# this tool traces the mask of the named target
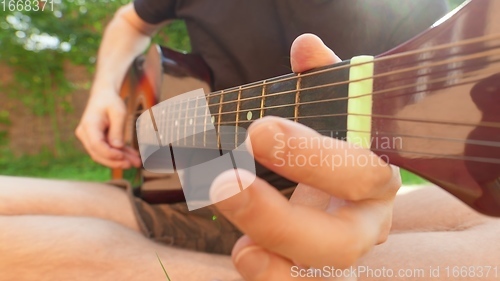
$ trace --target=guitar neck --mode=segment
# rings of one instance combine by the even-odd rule
[[[353,68],[350,60],[299,74],[291,74],[242,86],[211,93],[204,98],[194,98],[171,101],[163,105],[161,110],[156,108],[157,114],[153,114],[163,146],[168,144],[201,147],[216,147],[228,149],[238,147],[245,139],[247,129],[253,121],[266,116],[279,116],[305,125],[314,129],[322,134],[341,139],[346,139],[348,130],[349,90],[353,83],[349,83]],[[220,136],[211,135],[210,128],[220,133]],[[373,64],[368,67],[373,69]]]
[[[253,120],[266,116],[279,116],[305,125],[329,136],[331,131],[338,131],[345,135],[347,123],[347,104],[348,90],[349,70],[348,66],[349,60],[333,66],[327,67],[311,72],[299,74],[293,74],[264,81],[248,86],[229,90],[226,94],[212,95],[207,98],[212,113],[218,110],[222,113],[216,116],[216,124],[230,124],[247,129]],[[333,113],[339,116],[324,118]],[[332,71],[333,67],[338,69]]]

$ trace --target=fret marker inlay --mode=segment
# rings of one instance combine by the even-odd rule
[[[248,121],[252,120],[253,114],[250,110],[249,113],[248,111],[246,118],[247,116],[247,120],[250,120]]]

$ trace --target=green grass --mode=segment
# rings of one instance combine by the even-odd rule
[[[156,255],[161,266],[168,281],[172,281],[171,280],[161,260],[157,253],[156,254]]]
[[[98,164],[94,163],[90,157],[82,152],[67,152],[57,158],[54,154],[48,151],[44,151],[36,155],[25,155],[20,157],[16,157],[9,151],[0,151],[1,156],[0,160],[0,174],[5,175],[34,177],[60,179],[66,179],[88,181],[105,181],[110,179],[110,170]]]
[[[402,180],[404,185],[414,185],[426,183],[427,181],[416,175],[412,173],[405,170],[401,169],[401,174]]]

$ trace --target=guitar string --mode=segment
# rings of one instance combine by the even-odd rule
[[[291,79],[289,80],[293,79],[297,77],[290,77],[289,79]],[[326,72],[327,71],[332,71],[330,70],[322,70]],[[398,55],[402,56],[405,54],[400,54]],[[261,84],[257,84],[259,85],[255,85],[257,86],[261,86]],[[313,116],[308,116],[306,117],[310,118]],[[306,89],[301,89],[302,91],[304,90],[308,90]],[[476,41],[480,41],[477,39],[476,37]],[[274,83],[278,81],[273,81],[273,83]],[[347,67],[351,67],[349,66],[344,66]],[[218,105],[214,105],[212,106],[216,106]],[[445,47],[440,47],[443,48]],[[430,66],[425,66],[428,67]],[[315,72],[314,74],[316,74]],[[242,87],[241,89],[243,89]]]
[[[349,137],[346,136],[339,139],[337,138],[339,133],[344,133],[351,132],[365,134],[370,134],[370,139],[369,144],[376,143],[387,143],[384,141],[374,141],[374,138],[385,138],[389,136],[395,138],[397,137],[402,138],[423,139],[426,140],[442,142],[447,142],[463,144],[491,147],[496,147],[500,148],[500,141],[496,141],[473,139],[449,138],[445,137],[427,136],[423,135],[403,134],[398,134],[390,132],[381,131],[377,131],[351,130],[343,129],[345,130],[318,130],[317,132],[321,134],[322,137],[335,139],[339,140],[348,141]],[[248,136],[247,131],[242,131],[235,133],[223,132],[219,132],[218,135],[225,136],[233,137],[234,135],[243,136]],[[235,142],[221,142],[226,147],[235,147]],[[191,138],[196,135],[191,135],[184,138]],[[330,133],[327,135],[323,134],[325,133]]]
[[[440,50],[452,47],[461,47],[475,43],[486,43],[486,42],[500,39],[500,34],[492,34],[494,35],[483,36],[461,41],[446,44],[442,44],[437,46],[405,52],[384,57],[376,58],[373,61],[365,62],[324,69],[304,73],[300,73],[302,78],[310,76],[329,72],[336,71],[355,66],[359,66],[394,59],[399,59],[408,56],[422,54],[428,52]],[[283,82],[290,80],[297,79],[295,75],[288,77],[276,77],[272,79],[280,79],[267,82],[269,79],[251,83],[241,87],[241,90],[246,90],[260,86]],[[224,90],[224,94],[233,93],[237,92],[240,89],[232,88]],[[209,96],[216,97],[222,95],[221,91],[212,92]],[[286,76],[291,75],[287,74]]]
[[[343,97],[339,98],[323,99],[314,101],[302,102],[272,106],[254,108],[231,111],[226,111],[220,114],[221,115],[225,115],[239,113],[246,113],[250,111],[255,111],[263,109],[273,109],[283,107],[296,106],[327,102],[332,102],[344,100],[348,100],[352,98],[358,98],[356,97]],[[454,75],[444,78],[431,80],[427,82],[423,83],[412,84],[395,88],[391,88],[376,92],[372,92],[371,95],[386,94],[395,91],[425,85],[429,86],[435,83],[445,81],[449,79],[457,77],[459,75]],[[461,70],[466,67],[461,67],[459,68],[455,68],[444,71],[433,72],[433,76],[442,73],[453,72]],[[196,106],[188,109],[199,110],[205,107],[212,108],[217,108],[221,104],[218,103],[200,107]],[[254,98],[235,100],[222,103],[222,105],[227,104],[235,103],[241,107],[240,101],[250,100]],[[466,83],[458,83],[444,87],[436,88],[440,90],[463,85],[470,83],[471,82]],[[173,109],[168,111],[176,113],[178,111],[174,108],[186,105],[177,103]],[[423,91],[424,90],[401,94],[403,95],[412,95]],[[499,60],[490,61],[489,65],[500,62],[500,58]],[[274,96],[281,93],[271,94],[264,96],[267,97]],[[412,78],[427,76],[427,74],[423,74]],[[306,91],[311,89],[303,88],[298,91]],[[194,116],[190,116],[190,118],[196,118],[200,116],[196,115]],[[476,64],[467,66],[470,68],[476,66]],[[298,92],[294,90],[289,93],[292,94]],[[212,114],[220,118],[219,114]],[[432,89],[427,88],[426,91],[431,91]],[[201,99],[196,99],[196,104]],[[360,97],[365,96],[370,94],[357,96]],[[262,99],[260,95],[257,99]],[[190,103],[190,101],[186,101],[186,103]],[[480,62],[477,65],[482,65]],[[395,95],[390,96],[395,98]],[[326,87],[330,86],[324,85]]]
[[[492,141],[486,140],[470,139],[452,138],[420,135],[404,134],[398,134],[391,132],[382,131],[378,131],[372,132],[373,131],[355,130],[341,130],[337,131],[327,130],[320,130],[316,132],[323,133],[330,132],[330,136],[326,135],[323,136],[334,138],[333,132],[350,132],[366,134],[375,134],[375,136],[371,135],[371,139],[381,137],[383,138],[388,136],[395,137],[412,138],[428,140],[439,141],[454,142],[462,144],[462,143],[466,144],[482,146],[495,147],[500,147],[500,141]]]
[[[461,161],[466,162],[474,162],[496,164],[500,164],[500,158],[488,158],[477,156],[471,156],[460,154],[455,155],[447,154],[443,154],[426,152],[422,152],[400,149],[402,150],[396,149],[381,149],[373,148],[369,150],[373,152],[377,152],[380,154],[377,154],[379,157],[385,155],[384,153],[392,153],[404,156],[405,155],[417,155],[431,157],[437,160],[444,159],[452,159]],[[214,147],[196,147],[203,149],[203,148],[208,149],[220,149],[214,142]],[[177,148],[192,148],[190,147],[184,147],[180,146]],[[422,160],[422,158],[418,158],[420,159],[415,160]],[[390,163],[390,157],[389,159],[389,165]],[[168,147],[167,145],[163,147]]]
[[[427,85],[448,80],[451,78],[458,76],[459,75],[449,76],[438,79],[431,80],[428,82],[402,86],[385,89],[380,91],[376,91],[369,94],[360,95],[355,97],[346,97],[316,101],[306,102],[309,104],[337,101],[344,100],[348,100],[352,98],[358,98],[366,96],[371,96],[395,91],[414,87],[422,85]],[[316,90],[331,87],[342,85],[347,83],[339,82],[331,83],[310,87],[298,89],[291,90],[269,94],[264,97],[268,98],[269,97],[296,93],[299,89],[302,93],[303,91]],[[217,103],[208,105],[210,107],[215,107],[235,103],[239,103],[242,101],[247,101],[256,99],[258,100],[263,98],[261,96],[252,97],[238,100],[232,100],[228,102]],[[379,76],[375,75],[374,78],[391,75],[395,73],[387,73]],[[176,104],[181,107],[188,101],[182,101]],[[232,114],[236,112],[234,111],[232,112],[225,112],[219,115]],[[283,106],[294,106],[298,104],[288,104],[289,105],[280,105]],[[491,64],[500,61],[496,60],[494,61],[490,61],[489,64]],[[355,82],[364,80],[366,79],[364,79],[350,81]],[[260,108],[253,108],[252,110],[260,110]],[[456,68],[450,71],[462,69],[460,68]],[[306,104],[304,102],[297,105]],[[476,59],[479,57],[474,57],[472,59]],[[500,51],[496,54],[500,55]],[[438,64],[433,66],[439,66],[440,64]],[[415,92],[407,94],[415,94]],[[264,109],[268,109],[271,107],[267,107]],[[208,98],[212,98],[209,95]],[[203,99],[202,97],[197,99]],[[239,112],[245,112],[244,110]],[[464,75],[462,74],[460,77]],[[441,63],[446,64],[448,63]]]
[[[462,161],[471,161],[476,162],[487,163],[500,164],[500,158],[490,158],[478,156],[474,156],[459,154],[461,155],[444,154],[425,152],[421,152],[402,149],[390,149],[368,148],[374,152],[380,152],[379,156],[383,155],[383,153],[392,153],[401,155],[402,154],[409,154],[426,156],[443,159],[454,159]],[[234,143],[222,143],[221,146],[227,148],[234,147]],[[213,143],[214,147],[196,147],[199,148],[205,148],[212,149],[210,148],[218,149],[220,146],[215,144],[217,143]],[[187,147],[179,146],[179,148],[190,148],[192,147]],[[471,143],[475,145],[481,146],[481,144]],[[465,141],[462,141],[466,144],[469,144]],[[453,140],[451,141],[455,142],[458,140]],[[498,148],[498,144],[494,146]]]
[[[364,114],[348,113],[342,113],[340,114],[328,114],[322,115],[302,116],[298,117],[299,120],[317,118],[333,117],[354,116],[368,117],[384,119],[388,119],[392,121],[412,122],[417,123],[426,123],[446,125],[456,126],[473,127],[483,127],[500,129],[500,123],[496,122],[489,122],[467,123],[463,123],[451,122],[440,120],[410,119],[412,118],[395,118],[390,115]],[[221,122],[220,125],[235,125],[235,122]],[[250,123],[254,122],[250,120],[248,121],[241,121],[240,124]],[[291,120],[295,117],[287,117],[283,119]]]
[[[493,127],[500,127],[500,123],[496,122],[491,122],[487,123],[481,122],[472,124],[462,123],[446,123],[452,125],[474,126]],[[357,97],[345,98],[335,98],[318,101],[302,102],[298,105],[308,105],[320,103],[331,102],[342,100],[346,100],[361,97],[363,96],[361,95]],[[298,116],[297,119],[330,117],[351,115],[344,113],[340,113],[338,114],[331,114],[311,116]],[[243,121],[245,120],[237,122],[230,122],[218,121],[223,125],[236,125],[253,122],[255,120],[251,120]],[[480,81],[479,79],[448,86],[440,89],[450,88],[458,86],[465,85],[473,83]],[[282,105],[272,106],[265,107],[265,109],[271,109],[291,107],[296,105],[295,103]],[[429,85],[440,81],[432,80],[434,82],[429,82],[417,84],[406,86],[401,87],[401,89],[415,87],[421,85]],[[212,116],[221,118],[221,115],[235,114],[239,112],[234,111],[232,112],[227,112],[219,114],[217,113],[212,115]],[[443,122],[438,120],[412,120],[416,122],[435,123]],[[253,108],[251,109],[240,110],[239,114],[251,112],[256,111],[262,108]],[[388,116],[384,116],[388,119],[405,121],[394,117]],[[180,123],[185,122],[188,120],[180,119],[175,119]],[[192,119],[200,117],[204,117],[204,115],[196,115],[191,118]],[[406,95],[414,94],[419,92],[414,92],[405,94]],[[178,111],[171,111],[173,116]],[[171,123],[175,121],[173,120],[171,121],[166,121]],[[366,116],[374,116],[372,115],[363,115]],[[382,95],[382,92],[377,93]],[[289,119],[288,116],[284,118]],[[167,114],[167,116],[171,114]]]
[[[320,89],[324,87],[329,87],[345,85],[355,82],[359,82],[402,73],[412,71],[453,63],[460,63],[472,59],[483,58],[481,57],[476,57],[481,54],[487,54],[483,57],[487,57],[489,53],[498,54],[495,52],[487,52],[477,53],[477,52],[462,58],[458,58],[443,60],[433,64],[422,66],[412,67],[391,72],[384,73],[361,79],[345,81],[327,84],[319,86],[274,93],[265,95],[267,97],[293,93],[299,90],[305,90]],[[340,70],[345,68],[367,64],[390,59],[398,58],[415,54],[438,50],[455,46],[464,46],[469,44],[491,40],[500,39],[500,34],[494,34],[496,35],[485,36],[462,41],[467,43],[451,43],[425,49],[407,52],[377,59],[371,62],[366,62],[319,70],[308,73],[301,73],[301,78],[313,75]],[[210,94],[205,98],[214,98],[219,96],[246,90],[253,88],[274,84],[298,78],[297,74],[289,77],[276,80],[269,82],[266,80],[262,80],[265,82],[256,82],[243,86],[237,87],[232,90],[230,89],[217,91]],[[261,96],[242,99],[241,101],[263,98]],[[235,103],[239,100],[230,100],[232,101],[220,103],[221,105],[229,103]],[[463,54],[457,53],[452,56],[456,57]],[[492,48],[484,48],[490,51]],[[198,98],[199,99],[203,99],[206,97]],[[500,47],[497,47],[493,49],[497,49]]]
[[[343,100],[348,100],[352,98],[358,98],[366,96],[371,96],[405,89],[423,85],[431,85],[429,84],[445,81],[458,76],[457,74],[453,76],[448,76],[440,79],[436,79],[423,83],[419,83],[397,87],[390,88],[378,91],[373,92],[369,94],[360,95],[355,97],[346,97],[314,101],[300,103],[297,105],[308,104],[312,104],[317,103],[338,101]],[[316,90],[331,87],[338,86],[342,84],[338,83],[332,83],[316,86],[298,89],[291,90],[265,95],[265,98],[287,94],[293,94],[299,91],[304,92],[302,91]],[[235,103],[239,103],[243,101],[256,100],[262,99],[262,96],[253,97],[237,100],[232,100],[228,102],[217,103],[213,104],[209,104],[208,107],[215,107]],[[180,108],[188,101],[183,101],[177,104]],[[231,112],[225,112],[220,114],[220,115],[237,113],[233,111]],[[295,106],[298,104],[290,104],[286,105],[280,105],[284,107],[289,106]],[[454,68],[449,71],[456,71],[461,70],[461,68]],[[489,61],[489,65],[497,62],[500,60]],[[266,107],[263,109],[267,109],[279,107],[280,106],[275,106],[271,107]],[[253,110],[259,110],[262,108],[253,108],[246,111]],[[413,92],[407,94],[414,94],[419,92]],[[426,75],[417,76],[417,77],[427,76]],[[458,77],[465,76],[463,74]],[[247,112],[245,111],[239,111],[242,112]],[[498,54],[500,55],[500,51]],[[385,74],[382,76],[386,76]],[[210,96],[207,98],[211,98]]]
[[[389,76],[403,73],[413,71],[436,67],[454,63],[462,63],[469,60],[489,57],[491,55],[484,55],[484,57],[474,57],[463,59],[458,59],[454,61],[441,61],[438,63],[427,65],[424,67],[418,68],[416,67],[412,68],[408,68],[402,71],[399,70],[371,76],[371,77],[353,80],[338,82],[331,83],[315,86],[304,88],[290,90],[267,94],[266,93],[266,98],[269,97],[278,96],[286,94],[291,94],[297,92],[298,90],[303,91],[319,89],[327,87],[343,86],[354,82],[358,82]],[[248,101],[261,98],[260,96],[251,97],[245,98],[238,100],[232,100],[220,103],[213,104],[214,106],[223,105],[245,101]],[[405,79],[409,79],[416,78],[428,75],[429,74],[422,74],[419,76],[405,77]],[[467,68],[467,65],[460,68],[448,69],[448,71],[458,70]],[[495,55],[500,55],[500,52],[496,51],[498,52],[494,52]],[[210,94],[207,98],[213,98]],[[497,61],[491,61],[490,63],[499,62]],[[447,72],[444,70],[437,73]],[[500,46],[499,46],[494,49],[500,49]],[[475,53],[478,54],[485,54],[483,53]],[[390,88],[386,90],[390,90]]]
[[[374,63],[391,59],[395,59],[407,56],[433,51],[439,50],[451,47],[461,47],[475,43],[484,43],[490,40],[495,40],[500,39],[500,34],[493,34],[495,35],[484,36],[452,43],[444,44],[433,47],[416,50],[374,59],[372,62],[365,62],[318,70],[304,73],[301,73],[301,78],[310,76],[339,70],[355,66],[366,65],[364,64]],[[297,76],[288,74],[281,77],[271,78],[274,79],[279,79],[268,82],[269,79],[258,82],[254,82],[243,86],[217,91],[207,95],[211,98],[232,93],[236,93],[241,90],[246,90],[272,84],[283,82],[290,80],[297,79]],[[377,77],[375,76],[358,80],[346,81],[342,83],[344,84],[371,79]],[[420,68],[414,68],[414,70],[418,70],[429,67],[427,66]],[[406,72],[411,70],[402,69],[401,72]],[[453,54],[454,57],[460,54]],[[459,60],[455,62],[461,62]],[[391,74],[397,74],[396,72]]]
[[[377,149],[370,150],[374,152],[389,153],[393,153],[401,155],[402,154],[409,154],[425,156],[438,158],[445,159],[454,159],[466,162],[478,162],[483,163],[500,164],[500,158],[492,158],[478,157],[462,155],[456,155],[443,154],[433,153],[417,152],[413,151],[388,149],[389,150]]]
[[[381,138],[392,137],[394,141],[396,137],[404,140],[409,138],[414,139],[422,139],[430,141],[455,143],[500,148],[500,141],[473,139],[452,138],[446,137],[438,137],[435,135],[432,136],[407,134],[379,131],[349,130],[346,129],[342,130],[322,130],[316,131],[326,138],[337,138],[339,133],[346,133],[351,132],[365,134],[370,134],[370,144],[375,143],[374,138]],[[247,136],[247,131],[242,131],[238,133],[221,131],[216,135],[233,137],[236,135]],[[236,147],[234,142],[220,142],[225,147]],[[183,136],[177,141],[184,139],[197,139],[196,135],[192,135],[188,136]],[[346,136],[341,136],[340,140],[347,140],[350,138]],[[376,141],[376,143],[386,143],[383,141]],[[211,130],[214,135],[216,130]],[[324,133],[329,133],[328,135]]]
[[[320,103],[331,102],[360,98],[365,96],[386,94],[394,91],[407,89],[424,85],[431,85],[440,82],[446,81],[451,78],[457,77],[461,77],[464,75],[456,75],[452,76],[444,77],[443,78],[431,80],[424,83],[419,83],[402,86],[395,88],[388,89],[374,92],[370,94],[361,95],[354,97],[346,97],[326,99],[296,103],[286,104],[282,105],[270,106],[265,107],[264,109],[272,109],[288,107],[299,105],[308,105]],[[223,115],[233,114],[240,113],[246,113],[250,111],[254,111],[262,109],[260,107],[254,108],[246,109],[238,111],[232,111],[226,112],[219,114],[211,114],[214,116],[219,117]],[[442,87],[438,88],[440,90],[469,84],[477,82],[483,79],[478,79],[465,82],[461,83],[451,84],[446,87]],[[424,90],[401,94],[404,95],[411,95],[416,94],[423,91],[429,91],[429,89]],[[220,106],[217,104],[211,104],[213,105],[204,106],[211,108]],[[175,107],[182,107],[183,105],[176,104]],[[173,113],[179,112],[176,110],[169,111]],[[195,118],[202,116],[194,115],[196,116],[190,116]]]
[[[373,92],[370,94],[366,94],[353,97],[345,97],[326,99],[304,102],[280,105],[272,106],[265,107],[265,109],[269,109],[285,107],[300,105],[307,105],[328,102],[332,102],[359,98],[367,96],[371,96],[385,94],[397,91],[420,86],[425,85],[431,85],[440,82],[444,82],[453,78],[462,78],[463,74],[458,75],[449,76],[437,79],[430,80],[424,83],[418,83],[397,87],[382,90]],[[221,115],[238,113],[244,113],[247,111],[251,111],[258,110],[261,108],[253,108],[237,111],[231,111],[222,113]],[[439,90],[445,89],[458,86],[463,85],[463,83],[458,83],[444,87],[439,88]],[[416,92],[405,93],[404,95],[413,95],[423,91],[414,91]],[[476,82],[481,81],[480,79],[464,83],[468,84]],[[313,89],[300,89],[301,92],[309,90],[316,90],[317,88]],[[212,104],[214,105],[209,105],[209,107],[218,107],[218,104]],[[500,60],[495,61],[500,63]],[[459,69],[453,69],[456,70],[461,70]],[[424,91],[429,91],[428,89]]]

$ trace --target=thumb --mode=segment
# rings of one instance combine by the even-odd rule
[[[339,57],[323,43],[321,39],[315,35],[311,34],[303,34],[295,39],[291,48],[291,64],[293,72],[300,72],[336,63],[341,61]]]
[[[122,148],[124,145],[123,137],[124,139],[124,127],[125,123],[126,111],[123,104],[118,105],[118,104],[108,110],[108,115],[110,123],[108,137],[108,141],[110,145],[116,148]]]

